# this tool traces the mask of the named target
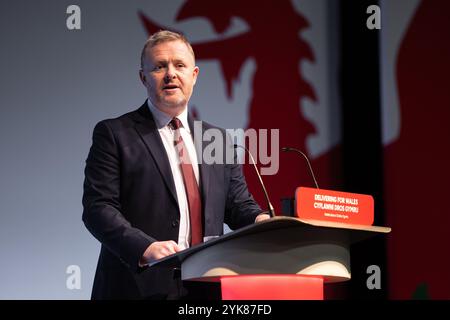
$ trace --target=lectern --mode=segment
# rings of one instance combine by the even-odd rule
[[[349,280],[351,276],[350,263],[350,245],[376,235],[390,232],[390,228],[295,218],[280,216],[251,225],[208,241],[155,262],[153,266],[181,269],[182,280],[220,282],[222,299],[229,300],[287,300],[308,299],[321,300],[324,296],[324,284]]]

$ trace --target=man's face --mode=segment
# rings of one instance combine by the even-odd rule
[[[146,49],[143,65],[143,69],[140,73],[141,80],[147,89],[149,98],[154,106],[166,113],[172,116],[177,116],[184,110],[192,94],[199,70],[195,65],[194,58],[185,43],[179,40],[161,43],[151,48]]]

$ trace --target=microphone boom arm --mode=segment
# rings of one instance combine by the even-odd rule
[[[244,146],[234,144],[235,149],[237,147],[243,148],[249,155],[251,159],[253,165],[258,177],[264,193],[267,203],[269,213],[270,217],[275,217],[275,212],[272,204],[271,203],[267,192],[261,176],[258,170],[254,159],[252,155],[248,149]]]
[[[310,172],[315,184],[316,188],[319,189],[319,187],[314,174],[309,160],[307,156],[301,151],[295,148],[288,147],[284,147],[283,146],[282,151],[287,152],[293,151],[298,153],[302,155],[306,160],[309,167]]]

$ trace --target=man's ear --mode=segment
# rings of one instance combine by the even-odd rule
[[[139,76],[141,80],[141,81],[144,85],[145,86],[147,82],[145,81],[147,80],[145,75],[142,69],[140,69],[139,72]]]
[[[193,82],[194,86],[196,83],[197,77],[199,73],[199,67],[197,66],[195,66],[193,72],[193,77],[194,77]]]

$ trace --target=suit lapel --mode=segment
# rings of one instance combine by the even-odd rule
[[[159,133],[152,115],[145,102],[138,110],[134,119],[136,123],[135,127],[138,133],[146,145],[157,166],[174,201],[178,204],[175,186],[170,165],[170,163]]]

